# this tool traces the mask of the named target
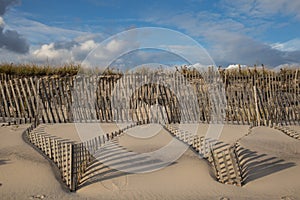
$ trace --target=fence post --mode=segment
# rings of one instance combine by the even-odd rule
[[[76,164],[75,151],[74,146],[76,145],[72,143],[71,146],[71,163],[70,161],[71,165],[70,167],[71,169],[71,176],[70,191],[74,192],[75,190],[76,192],[77,187],[77,183],[76,168]]]
[[[260,127],[261,124],[260,123],[260,116],[258,104],[257,93],[256,85],[253,85],[254,95],[255,103],[256,113],[257,123]]]

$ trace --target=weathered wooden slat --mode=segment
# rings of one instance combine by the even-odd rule
[[[0,117],[2,118],[2,122],[6,122],[6,113],[5,108],[6,110],[5,106],[6,100],[4,96],[4,94],[3,96],[1,91],[0,92]],[[0,79],[0,81],[0,86],[2,83]],[[1,87],[0,89],[1,90]]]
[[[9,79],[9,83],[10,87],[14,102],[14,104],[16,108],[16,115],[18,118],[22,118],[19,106],[19,103],[15,93],[15,89],[13,84],[11,79],[10,81]]]
[[[61,86],[65,79],[60,79],[56,78],[54,82],[55,92],[57,96],[59,106],[61,114],[62,122],[66,123],[68,121],[67,116],[67,112],[66,105],[67,105],[65,101],[65,95],[62,91],[62,86]]]
[[[32,111],[32,106],[30,105],[30,101],[28,100],[28,96],[24,87],[23,82],[24,79],[19,79],[19,81],[22,93],[24,98],[28,113],[28,117],[32,118],[33,120],[34,116],[34,115]]]
[[[9,108],[10,112],[14,113],[13,114],[13,119],[16,119],[17,118],[16,111],[16,106],[14,106],[11,95],[10,87],[9,89],[8,85],[6,81],[4,81],[4,85],[8,99],[9,99],[9,104],[10,110]]]
[[[59,110],[57,104],[56,97],[54,95],[53,81],[53,78],[49,78],[47,81],[48,91],[49,92],[47,96],[48,96],[49,100],[47,101],[50,102],[51,106],[51,112],[53,117],[53,121],[54,123],[58,122],[61,123],[61,120],[59,114]]]
[[[50,116],[51,111],[52,113],[52,109],[48,107],[50,107],[50,101],[47,96],[47,91],[46,93],[45,85],[43,79],[41,79],[39,83],[38,82],[39,88],[38,92],[40,96],[39,96],[41,100],[43,107],[42,115],[44,115],[47,117],[45,118],[44,119],[44,123],[51,123]],[[40,83],[43,86],[41,87],[40,88]],[[47,111],[50,110],[50,113]],[[32,82],[32,79],[31,80]]]
[[[26,86],[26,90],[25,94],[27,91],[28,95],[28,96],[30,100],[30,108],[33,116],[34,118],[37,113],[36,106],[37,108],[37,106],[35,102],[39,102],[38,98],[34,92],[35,91],[36,91],[35,85],[30,85],[32,86],[28,85],[31,83],[29,81],[28,83],[28,78],[24,78],[25,86]]]
[[[5,117],[7,117],[11,118],[12,115],[10,113],[9,107],[7,103],[7,98],[4,91],[3,87],[4,83],[3,84],[4,80],[3,80],[1,81],[0,82],[0,89],[3,102],[5,111]],[[4,117],[3,119],[4,123],[6,121]]]
[[[25,110],[24,103],[23,104],[23,99],[24,95],[21,95],[21,93],[19,87],[19,83],[17,79],[14,79],[14,83],[16,92],[16,97],[17,101],[20,106],[20,117],[23,118],[24,116],[25,120],[27,116],[28,118],[28,114]]]

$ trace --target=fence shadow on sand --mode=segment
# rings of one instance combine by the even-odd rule
[[[250,182],[280,171],[296,166],[296,164],[292,162],[287,162],[283,159],[273,156],[266,154],[259,154],[258,152],[243,148],[243,147],[239,146],[237,149],[237,155],[239,158],[239,160],[243,176],[244,182],[246,184]]]

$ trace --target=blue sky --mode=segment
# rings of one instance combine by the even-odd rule
[[[300,0],[294,0],[243,0],[237,1],[223,0],[217,1],[199,0],[173,1],[169,0],[163,1],[143,1],[133,0],[129,1],[115,0],[108,1],[96,0],[79,0],[75,1],[55,0],[48,1],[38,0],[0,0],[0,62],[25,62],[42,64],[46,63],[57,64],[68,62],[81,62],[88,54],[92,50],[105,39],[120,32],[134,28],[147,27],[160,27],[172,29],[188,35],[204,47],[217,65],[225,66],[236,63],[249,65],[262,64],[272,67],[286,64],[299,66],[300,60]],[[122,46],[115,41],[113,50],[119,51]]]

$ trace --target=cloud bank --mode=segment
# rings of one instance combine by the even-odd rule
[[[288,22],[275,23],[274,17],[286,17],[291,23],[300,21],[300,13],[299,15],[300,4],[300,0],[279,0],[275,2],[270,0],[259,1],[251,0],[231,1],[227,0],[216,3],[216,9],[209,12],[199,9],[198,11],[180,12],[176,13],[170,12],[148,16],[147,20],[149,22],[163,26],[173,27],[182,31],[196,38],[199,43],[205,46],[217,65],[227,66],[234,63],[246,63],[247,65],[262,64],[272,67],[288,63],[300,63],[300,49],[299,44],[300,38],[292,38],[288,41],[273,43],[267,43],[261,38],[265,37],[267,31],[286,26]]]
[[[25,38],[22,37],[17,31],[13,30],[6,30],[5,27],[5,23],[3,17],[6,11],[9,7],[18,3],[20,2],[16,0],[0,0],[0,48],[6,49],[17,53],[27,53],[29,50],[29,45]]]

